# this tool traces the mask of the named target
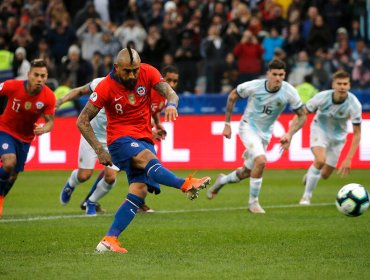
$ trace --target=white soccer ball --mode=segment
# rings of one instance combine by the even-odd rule
[[[369,194],[367,190],[361,184],[352,183],[344,186],[340,189],[337,195],[336,200],[336,205],[338,210],[345,215],[354,217],[359,216],[367,210],[369,206]]]

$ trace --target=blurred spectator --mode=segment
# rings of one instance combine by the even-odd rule
[[[234,50],[234,54],[237,59],[237,63],[239,72],[239,78],[238,83],[242,83],[248,81],[258,78],[262,71],[262,61],[263,49],[257,38],[253,35],[251,31],[245,30],[239,43],[235,46]]]
[[[100,43],[99,51],[100,51],[102,55],[109,55],[113,57],[117,55],[117,54],[122,48],[121,44],[120,43],[117,39],[118,38],[113,37],[110,31],[104,31],[102,35],[102,40]]]
[[[223,35],[223,40],[227,48],[228,53],[229,52],[233,52],[234,47],[239,43],[241,37],[241,33],[240,33],[238,28],[234,22],[232,21],[231,21],[227,24],[226,29],[226,30]]]
[[[228,53],[225,59],[225,63],[223,69],[223,75],[222,82],[221,93],[228,93],[234,88],[237,86],[238,82],[239,73],[236,61],[234,56],[232,53]]]
[[[75,88],[86,84],[92,80],[92,68],[91,63],[81,58],[81,53],[79,47],[76,45],[72,45],[68,51],[68,56],[63,58],[62,69],[61,74],[62,72],[62,80],[70,80],[70,87]]]
[[[99,51],[95,51],[91,59],[92,73],[92,79],[93,79],[105,76],[104,74],[105,74],[102,55]]]
[[[160,70],[163,55],[167,49],[168,48],[168,44],[167,43],[162,37],[157,26],[153,25],[149,27],[148,31],[148,35],[145,41],[144,45],[143,50],[140,55],[143,63],[144,62],[150,64]]]
[[[70,27],[58,21],[55,26],[48,30],[47,37],[46,37],[51,53],[55,60],[56,66],[60,65],[62,57],[66,55],[70,46],[76,41],[75,31]]]
[[[356,42],[359,40],[364,40],[365,36],[364,35],[364,31],[361,31],[360,27],[360,23],[358,19],[354,19],[351,23],[351,27],[349,30],[349,43],[352,50],[354,50],[356,45]]]
[[[342,26],[347,27],[350,25],[349,20],[350,20],[345,1],[335,0],[328,0],[324,5],[322,12],[322,16],[324,17],[326,25],[329,29],[331,33],[331,38],[334,38],[337,30]]]
[[[200,57],[199,50],[193,43],[192,38],[192,32],[186,30],[181,36],[181,41],[180,45],[176,50],[174,57],[175,59],[175,63],[178,67],[179,71],[179,77],[185,77],[179,80],[178,89],[178,93],[182,93],[186,92],[190,93],[194,93],[195,87],[196,82],[198,75],[197,63],[200,61]]]
[[[70,22],[70,16],[62,0],[50,0],[46,11],[46,17],[50,26],[53,27],[59,24],[60,23],[64,26],[69,26]]]
[[[286,53],[289,58],[294,58],[297,53],[302,50],[305,49],[305,43],[303,39],[301,37],[298,24],[291,24],[289,28],[288,36],[285,40],[282,46],[282,48]]]
[[[315,54],[315,58],[313,66],[314,66],[313,72],[312,74],[313,78],[312,79],[313,85],[321,91],[326,89],[330,87],[330,83],[331,75],[335,70],[335,66],[333,62],[333,58],[332,53],[322,49],[318,49]]]
[[[304,8],[304,4],[303,1],[299,0],[292,0],[288,7],[287,13],[287,17],[289,21],[293,13],[296,13],[297,10],[299,15],[303,15]]]
[[[136,47],[136,50],[140,53],[142,52],[144,44],[144,42],[147,36],[147,33],[143,26],[137,20],[131,19],[127,19],[129,20],[124,21],[122,25],[118,27],[114,34],[115,37],[119,40],[120,44],[124,47],[126,47],[129,41],[133,41]]]
[[[42,14],[37,16],[32,19],[32,23],[30,29],[30,34],[32,37],[34,41],[34,44],[37,46],[40,40],[46,37],[47,33],[47,26],[43,15]]]
[[[317,15],[315,19],[314,24],[309,34],[307,42],[307,50],[308,50],[310,54],[314,54],[318,48],[327,49],[330,47],[332,41],[331,37],[332,38],[330,30],[324,23],[323,18],[321,15]]]
[[[250,30],[254,36],[257,36],[258,34],[263,28],[262,24],[258,16],[252,16],[250,20],[250,23],[248,27],[248,30]]]
[[[297,91],[301,99],[302,103],[306,104],[308,100],[312,98],[317,92],[318,94],[318,89],[315,88],[312,83],[312,75],[307,75],[304,77],[304,81],[303,83],[296,86]]]
[[[109,0],[109,16],[111,21],[115,24],[121,24],[124,20],[124,13],[125,9],[128,5],[128,0]]]
[[[265,67],[266,66],[272,58],[274,54],[274,50],[277,48],[282,48],[282,46],[284,42],[284,38],[281,36],[276,28],[272,27],[270,31],[270,32],[269,36],[265,37],[262,42],[262,46],[263,46],[264,51],[263,58]]]
[[[33,53],[32,52],[35,48],[33,44],[33,39],[28,30],[29,29],[19,29],[19,31],[15,33],[13,37],[11,42],[10,47],[11,50],[15,50],[16,48],[21,47],[25,48],[29,53]]]
[[[287,33],[288,23],[288,22],[283,16],[283,10],[282,6],[276,4],[272,6],[272,17],[264,22],[264,27],[269,30],[270,29],[273,27],[277,29],[278,33],[283,35]]]
[[[80,41],[82,56],[83,59],[90,60],[95,52],[100,50],[102,43],[102,38],[103,34],[102,31],[106,31],[100,19],[95,19],[89,18],[80,27],[77,31],[76,34]]]
[[[28,75],[27,75],[30,69],[30,63],[27,59],[26,50],[22,47],[18,47],[15,52],[15,55],[13,63],[13,71],[14,79],[19,80],[26,80],[28,79]]]
[[[211,25],[208,30],[208,36],[202,41],[200,50],[201,54],[204,59],[204,63],[206,79],[206,93],[220,93],[221,89],[222,76],[223,74],[224,58],[226,57],[227,49],[225,44],[222,39],[220,35],[220,27],[217,25]]]
[[[148,26],[155,25],[159,28],[161,27],[163,20],[164,16],[164,12],[162,2],[161,0],[153,0],[152,6],[151,7],[151,11],[145,19],[145,25]]]
[[[352,80],[353,86],[364,89],[368,89],[370,86],[370,53],[368,52],[366,56],[362,59],[358,59],[355,63],[352,73]]]
[[[294,86],[296,86],[303,83],[304,81],[304,76],[312,74],[313,70],[313,68],[309,61],[309,59],[308,55],[306,51],[300,51],[298,54],[297,60],[292,66],[291,71],[288,77],[288,82]]]
[[[347,55],[349,58],[351,55],[351,53],[352,51],[349,45],[349,42],[348,33],[346,29],[347,28],[341,27],[340,29],[339,27],[336,33],[336,40],[334,43],[333,48],[334,56],[335,58],[339,58],[343,55]]]
[[[302,27],[302,38],[306,41],[308,40],[309,36],[310,33],[314,25],[315,20],[318,15],[319,15],[318,8],[315,6],[310,6],[308,9],[306,18],[303,22]]]
[[[3,82],[4,80],[13,78],[13,72],[12,68],[14,56],[14,52],[9,51],[5,45],[5,41],[3,37],[0,37],[0,82]]]
[[[145,20],[143,16],[142,15],[143,11],[141,11],[138,7],[137,1],[135,0],[129,0],[128,3],[128,4],[125,8],[123,15],[124,20],[128,20],[130,19],[135,21],[139,24],[138,25],[145,27]]]
[[[73,24],[75,29],[77,30],[82,25],[89,19],[100,19],[101,17],[99,13],[99,12],[96,11],[94,3],[91,1],[86,1],[85,5],[82,9],[78,11],[74,18]]]
[[[64,103],[55,111],[55,115],[58,116],[77,116],[78,112],[75,107],[75,103],[80,101],[77,100],[75,101],[69,101]],[[62,82],[62,84],[55,89],[54,90],[55,95],[56,99],[61,99],[64,95],[68,94],[71,90],[70,84],[70,80],[67,79]],[[78,109],[81,106],[77,106]]]
[[[174,56],[170,53],[164,53],[162,60],[160,69],[162,69],[167,66],[173,65],[175,64],[174,61]]]
[[[355,61],[359,59],[364,59],[368,53],[368,49],[366,45],[364,40],[361,39],[356,42],[356,43],[354,51],[353,50],[351,57],[352,55],[352,60]]]
[[[105,77],[107,75],[112,71],[113,67],[113,56],[106,54],[108,55],[104,55],[103,59],[103,63],[102,72],[103,70],[101,77],[103,76]]]
[[[251,18],[251,14],[250,10],[246,4],[241,2],[237,4],[234,11],[233,10],[233,15],[232,19],[235,23],[238,28],[240,34],[242,34],[244,30],[246,30],[248,27],[250,23]]]
[[[110,22],[109,9],[109,0],[94,0],[94,2],[95,10],[99,12],[98,13],[100,16],[100,18],[103,23],[107,23]]]

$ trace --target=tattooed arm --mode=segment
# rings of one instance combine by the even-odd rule
[[[100,163],[107,166],[111,166],[112,164],[111,157],[108,152],[104,149],[103,145],[97,139],[90,123],[90,122],[98,113],[101,110],[95,106],[89,102],[88,102],[80,114],[77,121],[77,125],[82,135],[94,150],[98,157]]]
[[[304,105],[295,111],[296,115],[293,119],[291,124],[287,133],[281,137],[280,141],[282,150],[286,150],[289,148],[291,140],[294,134],[305,124],[307,116],[307,112],[308,112]]]
[[[237,93],[236,89],[233,89],[230,93],[227,100],[225,115],[225,124],[223,132],[223,134],[226,138],[230,139],[231,137],[231,132],[232,134],[230,119],[231,121],[231,115],[234,108],[236,102],[239,98],[239,96]]]
[[[176,93],[167,82],[159,82],[153,87],[156,91],[167,99],[167,106],[165,110],[165,121],[168,121],[175,120],[178,115],[177,108],[179,99]]]

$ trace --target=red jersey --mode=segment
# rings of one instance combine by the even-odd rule
[[[7,96],[8,98],[6,107],[3,113],[0,117],[0,131],[3,131],[9,134],[15,138],[24,142],[30,143],[33,139],[35,135],[33,131],[34,129],[34,125],[42,114],[47,115],[54,115],[55,105],[56,101],[55,96],[52,90],[45,85],[38,94],[32,96],[28,94],[26,87],[27,81],[21,80],[9,80],[0,84],[0,95]]]
[[[165,81],[157,69],[147,64],[141,63],[137,83],[133,90],[128,89],[118,81],[113,72],[108,75],[99,83],[90,97],[89,102],[99,108],[105,108],[107,119],[107,144],[109,145],[115,140],[124,136],[129,136],[138,139],[142,139],[153,143],[152,138],[151,115],[151,92],[153,87],[159,82]]]
[[[153,114],[161,112],[165,106],[167,101],[167,99],[161,95],[155,90],[153,88],[152,92],[151,97],[152,102],[151,105],[152,112]]]

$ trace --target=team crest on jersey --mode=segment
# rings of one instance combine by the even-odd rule
[[[128,95],[128,99],[130,103],[131,104],[133,104],[131,105],[135,104],[136,101],[135,94],[130,94]]]
[[[136,91],[139,96],[144,96],[146,93],[146,88],[144,86],[141,86],[137,87]]]
[[[44,103],[39,101],[39,102],[36,103],[36,108],[40,110],[41,109],[44,107]]]
[[[7,150],[9,148],[9,144],[8,143],[4,143],[3,142],[2,147],[3,150]]]
[[[339,112],[339,116],[343,116],[343,112]]]
[[[0,91],[1,91],[4,85],[4,83],[1,83],[0,86]]]
[[[96,92],[93,92],[90,96],[90,100],[94,102],[97,100],[98,96]]]
[[[32,103],[27,101],[28,102],[25,102],[24,106],[26,110],[30,110],[32,105]]]

